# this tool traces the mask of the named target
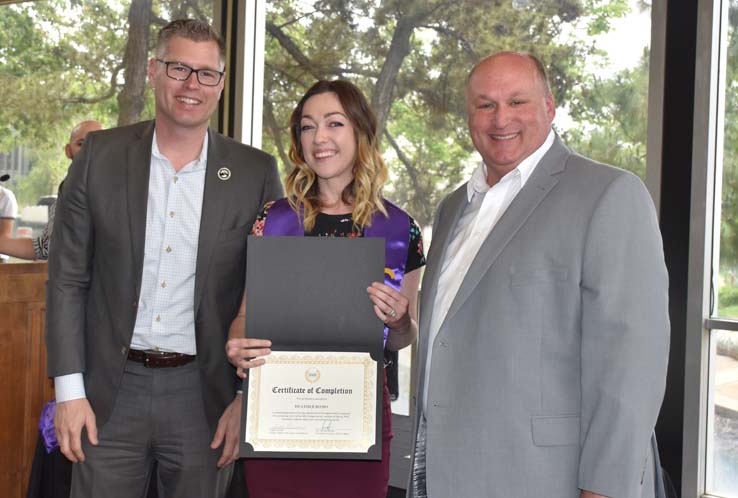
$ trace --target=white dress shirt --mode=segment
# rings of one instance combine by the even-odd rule
[[[0,219],[16,219],[18,215],[18,206],[16,198],[12,191],[4,187],[0,186]],[[9,259],[7,255],[0,254],[0,260],[5,260]]]
[[[543,144],[515,168],[504,176],[491,188],[487,183],[487,166],[482,163],[474,172],[467,185],[467,196],[468,202],[453,232],[441,266],[429,329],[427,360],[424,385],[423,402],[424,410],[426,407],[430,369],[434,341],[464,279],[482,244],[486,240],[493,228],[523,187],[539,162],[553,143],[555,134],[552,129]]]
[[[154,131],[150,169],[143,270],[141,290],[132,340],[131,349],[168,351],[194,355],[196,351],[194,315],[194,286],[200,222],[207,161],[208,136],[206,131],[200,156],[186,165],[177,172],[167,158],[159,151],[156,133]],[[86,397],[82,373],[75,373],[54,378],[57,403]]]
[[[14,193],[10,190],[4,187],[0,186],[0,219],[13,219],[17,218],[18,212],[18,205]]]
[[[177,172],[166,157],[161,154],[156,143],[156,133],[154,135],[149,183],[143,274],[136,321],[132,338],[131,349],[144,350],[157,350],[195,355],[194,295],[196,262],[207,158],[208,139],[206,133],[200,157],[186,165]]]

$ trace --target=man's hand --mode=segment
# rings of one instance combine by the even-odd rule
[[[87,399],[81,398],[57,403],[54,418],[55,429],[61,452],[72,462],[82,462],[86,459],[81,446],[81,437],[82,427],[86,429],[89,442],[93,445],[98,445],[96,419],[92,409]]]
[[[582,490],[580,496],[580,498],[608,498],[608,497],[588,491],[584,490]]]
[[[219,420],[215,434],[210,446],[212,450],[217,448],[224,443],[221,456],[217,463],[218,468],[223,468],[238,459],[239,455],[239,441],[240,421],[242,401],[242,394],[237,394],[233,401],[225,410]]]

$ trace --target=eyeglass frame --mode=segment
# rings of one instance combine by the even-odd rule
[[[170,78],[176,81],[187,81],[194,72],[199,84],[210,87],[214,87],[220,84],[225,73],[226,72],[208,68],[204,68],[196,69],[188,65],[178,61],[168,61],[157,58],[155,58],[156,61],[165,65],[165,75]],[[169,68],[171,64],[176,64],[186,68],[190,71],[185,78],[179,78],[169,75]],[[200,79],[200,71],[210,71],[218,74],[219,78],[217,82],[213,84],[204,83]]]

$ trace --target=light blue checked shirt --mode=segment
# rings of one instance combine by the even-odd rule
[[[154,132],[150,170],[143,271],[138,310],[130,349],[168,351],[196,355],[194,308],[195,275],[199,233],[207,161],[208,137],[206,132],[200,157],[186,165],[177,172],[169,161],[158,149],[156,132]],[[82,374],[76,373],[54,378],[57,402],[86,397]]]

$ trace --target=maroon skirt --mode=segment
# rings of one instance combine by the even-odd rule
[[[246,459],[244,463],[245,478],[250,498],[386,498],[388,489],[390,454],[390,443],[393,436],[391,428],[391,404],[385,376],[383,392],[382,421],[382,461],[280,459]]]

